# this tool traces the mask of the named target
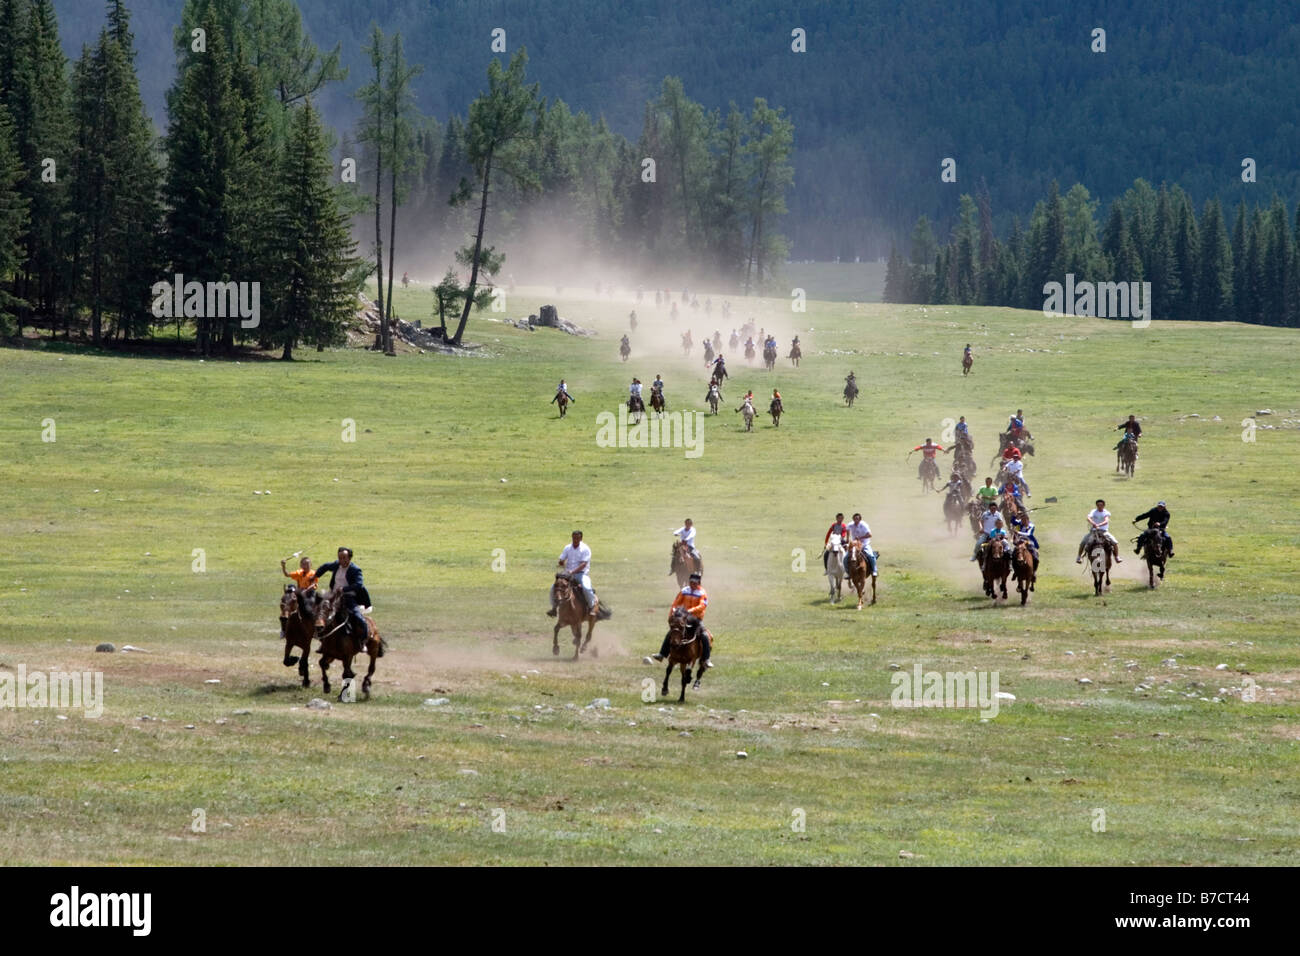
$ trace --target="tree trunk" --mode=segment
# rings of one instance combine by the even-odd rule
[[[378,128],[376,138],[376,171],[375,202],[377,302],[380,321],[380,329],[376,344],[382,347],[386,315],[385,311],[383,254],[381,217],[382,209],[382,129]],[[377,125],[379,125],[382,112],[377,113]]]
[[[392,167],[390,173],[390,230],[388,288],[387,293],[388,310],[386,315],[381,311],[382,318],[381,325],[383,353],[388,356],[396,356],[393,329],[393,291],[395,260],[395,231],[397,208],[397,116],[393,116],[393,149],[391,153]]]
[[[479,268],[479,261],[485,226],[486,211],[488,202],[490,175],[493,151],[490,147],[485,160],[480,213],[469,282],[465,295],[465,302],[457,330],[451,344],[459,346],[473,305]]]

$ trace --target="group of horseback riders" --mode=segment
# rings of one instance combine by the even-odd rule
[[[823,563],[824,569],[829,570],[829,562],[832,551],[830,546],[833,535],[838,538],[841,546],[841,559],[845,572],[849,571],[850,544],[856,543],[861,549],[863,555],[868,562],[871,576],[878,577],[878,564],[879,552],[875,550],[871,541],[872,532],[860,513],[854,513],[852,523],[844,523],[844,513],[837,513],[834,521],[829,527],[824,539]]]

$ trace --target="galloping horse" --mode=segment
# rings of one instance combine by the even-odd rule
[[[1024,454],[1034,456],[1034,446],[1031,442],[1032,436],[1026,429],[1019,438],[1013,438],[1009,432],[1003,432],[999,434],[999,449],[991,461],[990,466],[996,465],[1002,458],[1005,451],[1011,447],[1016,447]]]
[[[862,609],[867,581],[870,580],[872,595],[870,605],[876,604],[876,575],[870,573],[870,564],[863,550],[862,542],[854,539],[850,544],[848,557],[847,561],[850,581],[858,595],[857,611]]]
[[[311,643],[315,635],[315,612],[320,596],[316,590],[300,591],[294,584],[287,584],[282,595],[280,606],[280,616],[285,643],[284,666],[289,667],[297,664],[303,687],[310,686],[308,657],[311,651]],[[300,657],[291,652],[296,648],[302,652]]]
[[[743,416],[746,432],[752,431],[754,418],[756,413],[751,399],[747,396],[743,401],[741,406],[734,411],[739,412],[743,412]]]
[[[831,605],[839,602],[841,598],[843,580],[845,571],[844,566],[844,558],[843,541],[840,535],[833,534],[827,544],[826,568],[825,573],[829,581],[828,595]]]
[[[1034,557],[1027,541],[1023,540],[1018,540],[1015,545],[1013,556],[1013,571],[1022,605],[1026,604],[1029,593],[1034,590],[1036,579],[1036,572],[1034,564]]]
[[[747,339],[745,344],[744,355],[745,358],[751,365],[755,357],[755,350],[752,339]]]
[[[935,483],[939,476],[939,469],[936,461],[932,458],[922,457],[918,470],[918,475],[922,483],[923,491],[931,491],[935,490]]]
[[[553,655],[559,655],[558,632],[562,627],[567,626],[571,629],[575,650],[573,660],[577,660],[590,643],[600,607],[598,598],[589,611],[585,609],[585,602],[566,572],[558,572],[555,577],[554,589],[557,609],[557,615],[553,633]],[[582,640],[581,628],[584,621],[588,624],[586,639]],[[592,646],[591,651],[593,658],[598,656],[597,647]]]
[[[370,656],[369,668],[362,682],[362,699],[369,699],[372,676],[375,671],[377,659],[385,654],[386,644],[381,637],[373,620],[366,618],[364,629],[347,607],[342,589],[329,592],[318,604],[315,616],[316,635],[320,640],[320,665],[324,692],[329,693],[331,689],[327,669],[334,659],[341,660],[343,667],[343,687],[338,698],[342,701],[355,677],[352,665],[355,656],[363,651]]]
[[[694,572],[702,573],[702,563],[691,554],[690,547],[685,541],[678,540],[673,544],[672,565],[672,571],[676,576],[679,589],[687,586],[690,574]]]
[[[626,362],[630,356],[631,352],[630,344],[625,336],[621,342],[620,345],[619,353],[623,362]]]
[[[1117,450],[1117,457],[1116,472],[1122,471],[1128,477],[1132,477],[1134,473],[1138,456],[1138,442],[1134,437],[1128,440],[1121,442]]]
[[[1000,586],[1001,598],[1005,601],[1008,596],[1007,579],[1011,573],[1012,563],[1009,545],[1003,538],[996,538],[985,546],[981,568],[983,573],[985,594],[997,601],[997,591]]]
[[[715,357],[715,351],[712,343],[707,337],[704,341],[704,362],[706,366],[711,365]]]
[[[651,408],[659,418],[662,418],[666,407],[666,401],[663,396],[661,389],[652,389],[651,394]]]
[[[962,363],[963,377],[969,374],[973,365],[973,356],[969,353],[964,353]]]
[[[789,357],[792,362],[793,366],[798,368],[802,353],[800,345],[796,343],[792,345],[788,358]]]
[[[703,641],[707,639],[702,624],[682,607],[673,609],[669,627],[669,648],[668,663],[661,691],[662,695],[668,695],[668,681],[674,667],[679,667],[681,671],[681,691],[678,702],[684,702],[687,683],[691,680],[692,669],[703,656]],[[698,690],[705,668],[701,666],[697,668],[693,689]]]
[[[1145,530],[1136,540],[1137,545],[1142,549],[1142,556],[1148,567],[1149,588],[1155,588],[1158,568],[1158,578],[1163,581],[1167,557],[1163,535],[1158,528]]]
[[[962,518],[967,512],[966,503],[960,491],[950,490],[945,497],[943,508],[949,533],[955,535],[959,529]]]
[[[848,381],[845,386],[844,395],[847,407],[852,407],[854,401],[859,393],[859,389],[855,381]]]
[[[1095,595],[1101,595],[1104,589],[1108,592],[1111,586],[1110,573],[1112,558],[1109,544],[1103,533],[1095,529],[1090,532],[1084,548],[1089,556],[1089,562],[1093,576]]]
[[[567,394],[568,393],[560,392],[556,400],[559,410],[559,417],[564,418],[567,413],[567,407],[570,402],[570,399]]]
[[[633,394],[629,396],[627,404],[629,415],[634,424],[638,424],[645,410],[644,401],[640,396]]]
[[[693,346],[693,341],[690,330],[687,330],[681,337],[683,351],[688,357]]]
[[[763,353],[763,357],[765,366],[768,371],[773,371],[777,357],[777,350],[771,346],[765,346]]]
[[[977,538],[982,534],[982,515],[987,508],[981,506],[982,502],[978,500],[972,500],[966,503],[965,512],[969,519],[974,536]]]
[[[718,385],[715,381],[710,384],[707,400],[712,415],[717,415],[721,397]]]
[[[783,406],[782,401],[779,397],[775,397],[770,401],[769,414],[772,416],[774,427],[779,427],[780,418],[783,412]]]

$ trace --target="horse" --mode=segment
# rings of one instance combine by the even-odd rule
[[[685,356],[689,356],[691,350],[693,346],[693,340],[689,330],[682,335],[682,347]]]
[[[715,357],[715,351],[712,343],[707,337],[704,341],[704,363],[706,366],[711,365]]]
[[[1017,589],[1020,595],[1022,606],[1026,603],[1029,593],[1034,590],[1036,575],[1034,556],[1027,541],[1021,539],[1016,542],[1012,556],[1013,573],[1017,584]]]
[[[923,491],[935,491],[935,483],[939,476],[939,469],[936,461],[932,458],[923,457],[918,467],[918,475],[922,483]]]
[[[851,408],[859,392],[858,388],[855,381],[847,381],[844,390],[843,394],[846,401],[846,406]]]
[[[1105,591],[1109,592],[1111,584],[1109,572],[1112,564],[1111,548],[1104,534],[1094,529],[1090,533],[1085,544],[1085,549],[1089,556],[1089,561],[1093,576],[1094,594],[1100,596],[1103,592],[1103,583]]]
[[[999,433],[999,449],[991,461],[990,466],[996,465],[1002,458],[1005,451],[1011,447],[1015,447],[1025,454],[1034,456],[1034,446],[1031,442],[1032,436],[1028,431],[1024,431],[1020,437],[1012,437],[1009,431]]]
[[[692,616],[684,608],[678,607],[673,610],[670,618],[668,663],[661,691],[662,696],[668,694],[668,681],[674,667],[679,667],[681,672],[681,691],[678,702],[685,702],[686,685],[691,680],[693,667],[703,658],[703,640],[711,640],[711,635],[707,635],[700,621]],[[693,688],[698,691],[705,669],[702,664],[697,667]]]
[[[835,604],[840,601],[845,570],[844,565],[844,558],[843,541],[840,535],[832,534],[827,545],[826,568],[825,573],[829,581],[828,596],[831,604]]]
[[[854,539],[850,544],[847,562],[850,582],[858,595],[857,611],[862,609],[867,581],[870,580],[872,595],[870,605],[876,604],[876,591],[877,575],[871,572],[871,568],[863,549],[863,542]]]
[[[1128,477],[1132,477],[1134,473],[1138,456],[1138,441],[1132,438],[1120,443],[1117,452],[1116,472],[1122,471]]]
[[[751,340],[747,340],[745,345],[744,356],[748,363],[752,364],[755,357],[755,349]]]
[[[766,346],[763,352],[763,357],[766,370],[770,371],[774,370],[774,366],[777,359],[777,351],[774,347]]]
[[[962,364],[962,373],[964,377],[970,374],[973,364],[973,356],[969,353],[964,353]]]
[[[316,590],[300,591],[294,584],[286,584],[282,595],[280,605],[280,616],[285,646],[283,665],[289,668],[297,664],[303,687],[310,687],[308,658],[311,651],[311,644],[315,634],[315,612],[320,596]],[[291,653],[296,648],[301,650],[301,657]]]
[[[635,425],[639,423],[645,410],[644,401],[640,396],[633,394],[629,396],[627,404],[629,415]]]
[[[971,500],[965,504],[965,512],[969,519],[974,536],[977,538],[982,534],[982,516],[986,509],[981,500]]]
[[[635,332],[637,328],[637,319],[636,312],[632,311],[629,316],[629,324],[631,332]]]
[[[702,562],[691,554],[690,546],[684,541],[678,540],[673,544],[672,563],[672,571],[676,576],[679,589],[687,586],[690,574],[694,572],[702,573]]]
[[[1008,597],[1007,579],[1011,573],[1012,563],[1009,544],[1002,538],[996,538],[985,546],[981,568],[983,573],[985,594],[997,601],[997,589],[1000,587],[1001,598],[1005,601]]]
[[[712,415],[717,415],[721,396],[718,385],[716,381],[710,384],[707,400]]]
[[[943,507],[947,527],[950,533],[955,535],[959,529],[961,521],[967,510],[965,500],[960,491],[950,489],[945,498]]]
[[[770,403],[769,410],[769,414],[772,416],[774,427],[779,427],[780,418],[783,412],[783,407],[782,400],[778,397],[774,397]]]
[[[629,359],[631,352],[630,344],[625,336],[620,345],[619,353],[623,362],[625,362]]]
[[[552,652],[555,657],[559,655],[558,634],[561,627],[568,626],[573,634],[574,653],[573,660],[578,660],[580,653],[590,645],[593,630],[600,611],[599,598],[588,611],[583,598],[566,572],[557,572],[554,587],[557,612],[556,621],[553,632],[553,645]],[[582,638],[581,628],[585,620],[588,626],[585,642]],[[597,647],[592,646],[591,651],[592,657],[598,657]]]
[[[566,393],[562,392],[557,395],[556,403],[559,409],[559,416],[561,419],[565,417],[567,413],[567,407],[570,402],[570,399]]]
[[[348,608],[342,590],[332,590],[318,603],[315,616],[315,632],[320,641],[320,666],[324,693],[331,690],[327,669],[333,660],[339,659],[343,666],[343,685],[338,700],[344,700],[355,677],[351,664],[355,656],[363,651],[369,655],[370,663],[362,683],[362,699],[369,699],[371,683],[377,659],[385,655],[387,647],[372,619],[366,618],[364,630]]]
[[[1009,529],[1012,525],[1014,519],[1023,518],[1024,514],[1023,505],[1011,494],[1002,494],[1000,501],[1000,509],[1004,522],[1005,526]]]
[[[755,412],[751,398],[746,397],[743,401],[741,406],[734,411],[739,412],[743,412],[743,416],[746,432],[752,431]]]
[[[659,418],[662,418],[666,407],[666,401],[660,389],[652,389],[651,396],[651,408]]]
[[[1142,550],[1142,556],[1148,567],[1149,587],[1153,590],[1156,586],[1157,570],[1160,581],[1164,578],[1167,559],[1163,531],[1158,528],[1149,528],[1140,534],[1136,540],[1136,544]]]
[[[797,368],[802,355],[801,348],[798,344],[792,344],[790,352],[788,356],[792,362],[793,366]]]

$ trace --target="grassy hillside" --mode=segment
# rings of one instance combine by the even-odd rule
[[[683,360],[667,318],[644,305],[627,366],[615,354],[631,303],[559,299],[561,314],[601,333],[590,340],[474,319],[468,336],[483,347],[464,357],[327,352],[291,364],[108,357],[54,348],[0,351],[3,531],[10,550],[0,582],[0,670],[103,669],[105,715],[0,709],[0,863],[897,863],[905,849],[914,863],[1269,863],[1292,859],[1300,847],[1295,766],[1300,739],[1297,651],[1300,455],[1293,366],[1295,331],[1225,325],[1130,325],[998,310],[815,304],[797,316],[783,302],[737,303],[736,316],[803,338],[805,364],[766,375],[735,360],[726,411],[705,423],[703,452],[598,447],[595,414],[616,409],[631,376],[665,376],[672,408],[703,408],[703,364]],[[965,413],[982,463],[993,454],[996,431],[1019,406],[1040,441],[1025,473],[1034,490],[1045,557],[1031,604],[993,608],[981,593],[967,532],[947,537],[938,496],[922,497],[905,451]],[[392,653],[380,662],[373,700],[318,711],[282,663],[276,617],[280,558],[303,547],[322,562],[342,543],[355,548]],[[640,699],[671,597],[669,534],[688,514],[699,524],[718,665],[685,704]],[[1119,529],[1161,497],[1169,502],[1178,552],[1165,585],[1149,593],[1131,556],[1102,600],[1072,559],[1085,514],[1097,495],[1108,498]],[[595,584],[616,615],[596,628],[599,659],[552,658],[545,599],[556,556],[576,525],[593,548]],[[878,606],[827,605],[817,554],[835,510],[857,510],[870,522],[883,555]],[[919,664],[929,670],[993,670],[1016,699],[985,723],[976,710],[891,708],[891,668]],[[1131,410],[1144,420],[1143,454],[1134,480],[1114,476],[1114,426]],[[747,386],[762,396],[777,385],[788,409],[779,430],[764,418],[746,435],[731,410]],[[548,402],[561,375],[579,401],[561,422]],[[1272,428],[1243,443],[1241,419],[1266,407]],[[509,314],[526,314],[555,297],[521,289]],[[838,396],[851,368],[865,392],[851,411]],[[975,374],[963,380],[957,365],[966,341],[976,348]],[[398,310],[418,317],[428,305],[405,292]],[[94,654],[100,640],[143,650]],[[342,419],[355,419],[357,441],[341,441]],[[1240,700],[1247,677],[1259,685],[1257,702]],[[41,442],[43,419],[54,419],[57,441]],[[206,811],[206,833],[192,832],[193,810]]]

